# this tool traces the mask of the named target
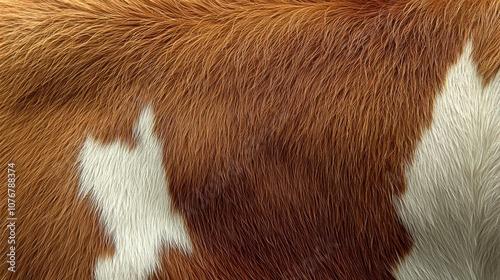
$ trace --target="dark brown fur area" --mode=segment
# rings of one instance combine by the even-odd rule
[[[91,201],[78,198],[78,154],[86,137],[92,136],[105,143],[119,139],[134,147],[132,128],[144,106],[153,104],[156,120],[155,129],[164,147],[164,162],[174,209],[184,217],[194,247],[192,256],[166,246],[162,259],[162,267],[151,276],[156,279],[392,279],[391,271],[411,249],[412,239],[398,220],[391,199],[404,193],[404,169],[423,130],[431,124],[433,103],[448,69],[471,39],[476,47],[474,55],[486,84],[499,69],[499,49],[500,27],[499,1],[354,1],[206,0],[178,1],[170,0],[102,1],[92,0],[0,1],[0,165],[13,161],[18,165],[17,209],[18,225],[17,274],[10,274],[4,261],[0,279],[90,279],[98,257],[113,253],[113,245],[104,234]],[[6,244],[7,231],[4,227],[1,243]],[[6,209],[6,199],[0,199],[0,209]]]

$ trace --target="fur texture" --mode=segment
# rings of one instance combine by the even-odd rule
[[[190,242],[190,253],[165,243],[159,255],[159,267],[139,276],[155,279],[391,279],[411,275],[411,266],[420,263],[419,248],[442,230],[438,227],[418,227],[419,213],[411,201],[420,188],[433,187],[424,172],[442,172],[447,176],[477,170],[475,186],[444,180],[444,187],[458,194],[479,187],[486,200],[474,199],[473,207],[482,214],[470,216],[488,232],[475,246],[473,265],[495,266],[493,256],[498,256],[498,236],[491,234],[498,226],[498,175],[487,172],[498,172],[498,134],[487,133],[497,119],[463,101],[472,115],[467,121],[479,122],[477,139],[471,142],[470,151],[481,164],[468,169],[440,161],[433,170],[419,169],[433,154],[425,151],[425,137],[446,133],[438,117],[440,98],[447,100],[447,84],[463,83],[460,77],[448,74],[471,42],[471,63],[477,67],[473,81],[478,88],[473,94],[489,93],[498,103],[498,71],[500,67],[500,1],[460,0],[309,0],[132,0],[0,0],[0,164],[17,163],[17,274],[1,269],[1,279],[88,279],[95,275],[97,261],[118,256],[122,249],[105,218],[105,201],[121,198],[120,192],[140,176],[140,162],[110,188],[117,189],[116,197],[95,198],[100,182],[88,182],[83,157],[91,140],[106,152],[119,142],[121,151],[133,154],[142,139],[133,129],[146,107],[154,114],[152,134],[161,146],[161,167],[169,184],[142,184],[150,194],[162,187],[171,207],[147,215],[177,215],[183,220]],[[449,260],[461,263],[471,255],[447,254]],[[438,212],[436,218],[445,226],[454,218]],[[415,272],[423,279],[433,278],[432,269]],[[476,279],[490,279],[495,270],[488,270]],[[449,112],[445,124],[456,125],[455,116]],[[457,205],[449,195],[438,203]],[[97,163],[89,173],[104,171]],[[464,144],[458,149],[445,152],[464,153]],[[0,199],[0,209],[6,209],[6,199]],[[423,237],[418,233],[427,229],[431,234]],[[470,133],[455,127],[454,133]],[[454,135],[444,135],[448,144]],[[6,245],[6,227],[1,242]],[[423,178],[415,177],[415,167]],[[123,174],[116,161],[117,174]]]
[[[455,65],[449,69],[443,88],[435,103],[432,126],[424,134],[416,150],[414,160],[408,167],[407,176],[407,190],[400,201],[396,201],[401,219],[414,239],[413,249],[397,269],[398,279],[474,279],[495,280],[500,274],[500,109],[500,75],[495,76],[486,88],[482,88],[482,78],[477,72],[477,68],[471,57],[473,46],[469,44]]]
[[[94,274],[96,279],[144,279],[159,267],[159,255],[163,246],[171,246],[179,248],[186,252],[191,252],[191,244],[182,218],[171,210],[167,183],[162,161],[162,146],[156,138],[153,131],[154,121],[154,116],[151,108],[147,107],[143,111],[136,126],[135,134],[138,139],[137,145],[130,151],[127,147],[118,142],[103,147],[91,138],[87,139],[80,154],[81,170],[81,196],[90,195],[93,199],[93,203],[99,210],[102,222],[106,232],[113,240],[116,250],[114,255],[101,258],[96,265]]]

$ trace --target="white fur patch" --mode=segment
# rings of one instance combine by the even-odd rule
[[[87,138],[80,154],[81,172],[81,197],[89,195],[100,214],[100,218],[108,236],[113,239],[115,246],[115,254],[111,257],[103,257],[98,260],[95,269],[95,279],[145,279],[159,267],[159,257],[162,249],[166,244],[180,248],[187,252],[192,252],[191,243],[182,217],[178,214],[172,212],[166,176],[162,162],[162,146],[156,137],[153,130],[154,124],[154,116],[152,107],[144,109],[135,128],[135,133],[137,137],[137,146],[131,150],[125,145],[117,141],[108,145],[103,145],[91,137]]]
[[[450,68],[442,91],[435,103],[432,126],[424,134],[417,148],[414,159],[407,170],[407,190],[401,199],[395,199],[395,204],[400,218],[414,239],[414,247],[395,270],[394,275],[399,279],[467,279],[496,280],[500,279],[500,73],[495,77],[486,88],[482,88],[482,80],[471,57],[472,44],[468,44],[457,64]]]

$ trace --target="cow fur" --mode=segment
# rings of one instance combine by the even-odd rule
[[[428,186],[413,175],[421,171],[433,153],[418,152],[427,134],[454,140],[455,135],[433,133],[438,97],[445,93],[450,70],[469,49],[479,89],[499,98],[497,75],[500,65],[500,1],[444,0],[232,0],[0,0],[0,164],[17,163],[17,272],[12,274],[3,266],[0,279],[81,279],[104,278],[95,273],[100,259],[112,258],[122,251],[105,217],[108,205],[99,199],[99,187],[106,185],[118,190],[106,192],[108,201],[119,198],[126,183],[152,194],[156,187],[163,187],[168,210],[158,207],[179,221],[184,237],[160,244],[157,261],[145,273],[121,277],[160,279],[399,279],[417,275],[422,279],[434,279],[433,269],[410,272],[421,235],[414,220],[428,213],[424,212],[407,213],[423,198],[407,189]],[[499,161],[489,159],[476,175],[485,179],[487,206],[471,205],[486,212],[455,231],[471,231],[472,251],[480,250],[481,259],[458,254],[435,255],[451,280],[463,277],[448,264],[464,263],[471,266],[472,279],[496,279],[499,265],[500,237],[471,230],[479,223],[486,223],[491,232],[499,232]],[[499,133],[481,134],[481,139],[468,149],[450,150],[460,162],[463,154],[489,143],[494,147],[482,157],[499,159]],[[487,115],[481,115],[484,127],[498,128],[498,105]],[[141,169],[152,170],[160,179],[131,181]],[[124,174],[107,184],[91,181],[107,174]],[[453,195],[442,201],[427,200],[432,205],[458,205]],[[131,155],[127,173],[115,154]],[[454,216],[435,216],[437,222],[447,226]],[[6,198],[0,199],[1,219],[5,221]],[[445,180],[442,187],[454,190],[454,185]],[[440,128],[459,124],[450,121],[436,127]],[[144,138],[160,144],[142,145]],[[440,236],[440,230],[430,227],[429,232]],[[143,119],[152,121],[152,125],[140,126]],[[5,226],[1,246],[7,244]],[[161,160],[148,161],[159,153]],[[462,173],[456,168],[446,174]]]

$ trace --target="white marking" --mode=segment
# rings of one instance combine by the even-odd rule
[[[500,279],[500,73],[485,89],[481,87],[482,80],[471,57],[472,45],[468,44],[458,63],[449,69],[444,87],[435,104],[432,124],[429,130],[425,132],[417,148],[413,162],[407,170],[407,191],[400,200],[396,199],[395,204],[402,221],[414,238],[414,247],[395,270],[394,275],[399,279],[467,279],[496,280]]]
[[[113,239],[115,246],[115,254],[111,257],[101,257],[97,262],[94,275],[96,280],[107,279],[145,279],[159,267],[159,259],[161,251],[165,244],[177,247],[187,252],[192,252],[191,243],[182,217],[178,214],[171,211],[171,202],[169,197],[166,176],[162,162],[162,146],[155,136],[153,129],[154,125],[154,116],[152,108],[148,107],[142,112],[134,132],[137,137],[137,146],[131,150],[125,145],[118,141],[105,146],[88,136],[80,154],[81,170],[81,183],[80,196],[90,195],[100,214],[100,218],[108,236]]]

